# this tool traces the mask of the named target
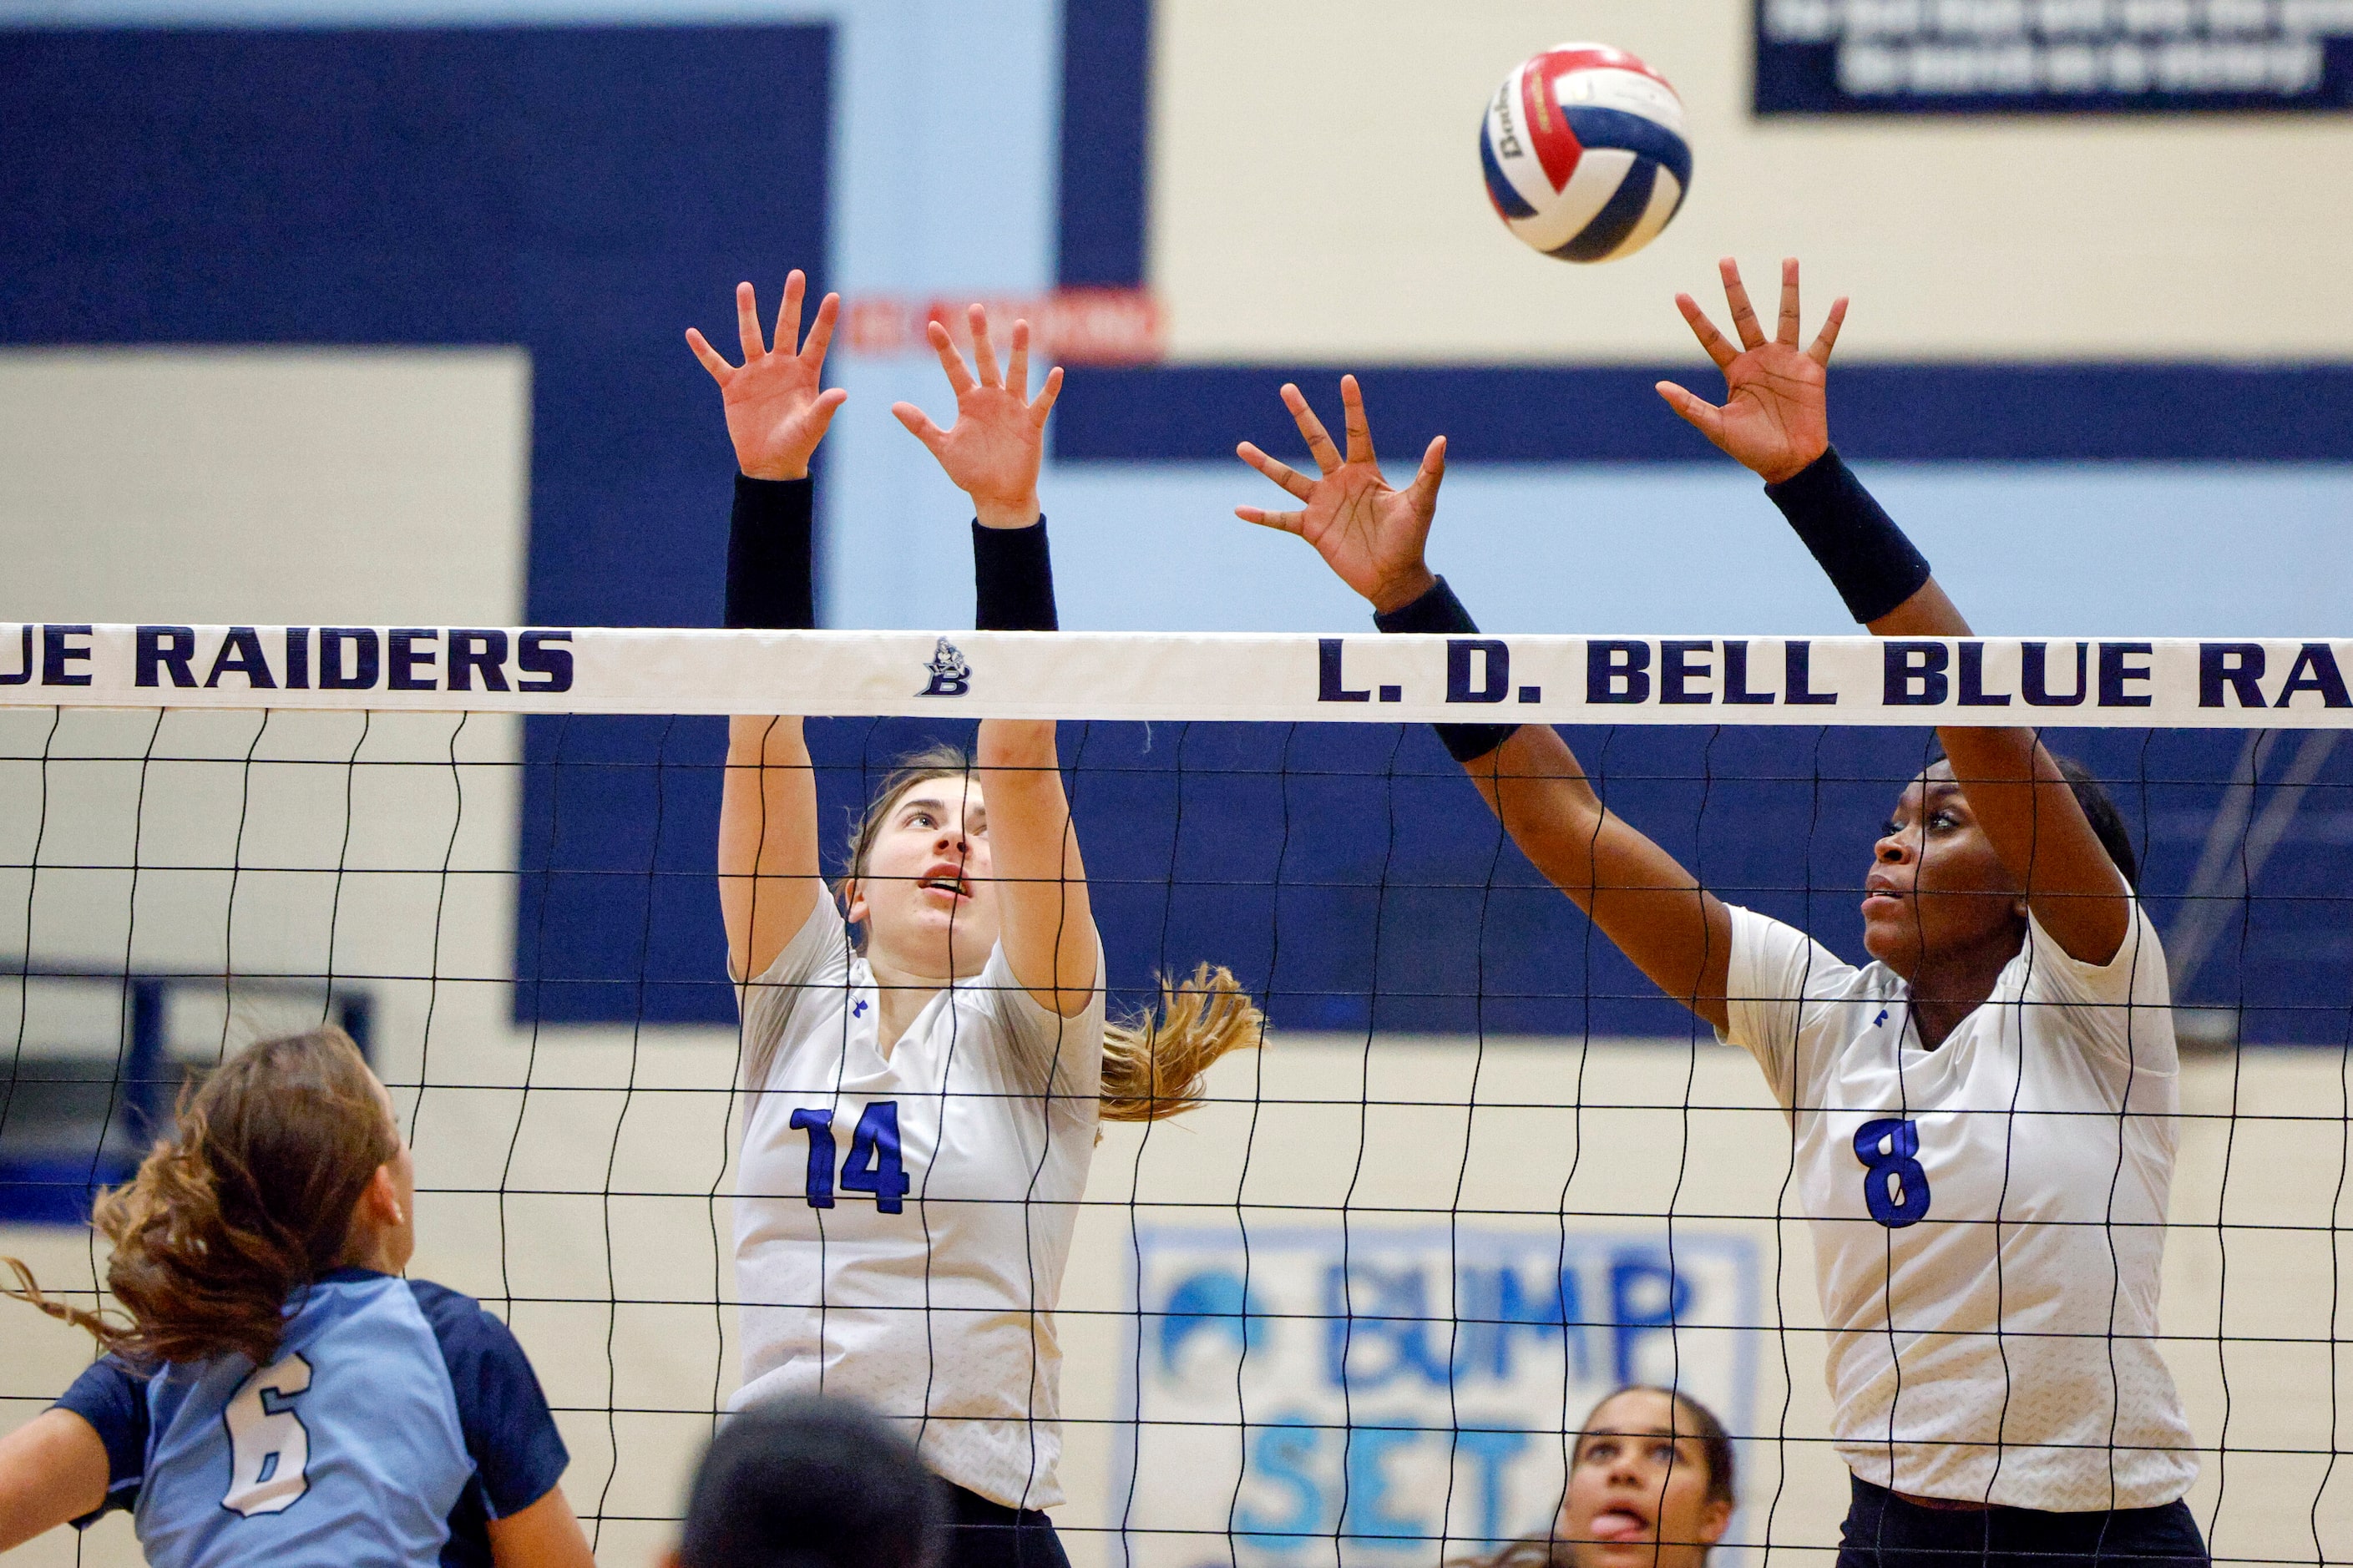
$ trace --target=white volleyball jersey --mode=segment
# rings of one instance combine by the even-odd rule
[[[2136,900],[2131,929],[2113,962],[2100,967],[2073,960],[2037,924],[1989,996],[1936,1050],[1924,1050],[1909,1016],[1908,986],[1882,963],[1855,969],[1790,926],[1735,907],[1727,1040],[1752,1052],[1790,1115],[1798,1182],[1815,1247],[1837,1447],[1854,1473],[1883,1486],[1923,1496],[2063,1511],[2158,1506],[2182,1496],[2197,1474],[2190,1431],[2157,1342],[2163,1234],[2177,1142],[2178,1070],[2166,963],[2157,933]]]
[[[806,925],[746,993],[744,1012],[744,1087],[751,1095],[733,1205],[744,1383],[734,1408],[780,1394],[820,1392],[853,1397],[905,1424],[927,1464],[942,1477],[1003,1505],[1035,1509],[1060,1503],[1059,1349],[1052,1316],[1096,1140],[1104,1024],[1100,939],[1095,1000],[1082,1016],[1065,1020],[1038,1004],[1015,980],[1000,946],[978,974],[934,995],[886,1057],[879,1051],[876,982],[830,898],[821,896]]]

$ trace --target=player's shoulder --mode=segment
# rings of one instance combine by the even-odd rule
[[[521,1346],[509,1326],[473,1297],[434,1281],[412,1279],[403,1281],[453,1371],[463,1362],[487,1357],[522,1357]]]
[[[90,1363],[55,1402],[57,1407],[79,1415],[97,1432],[108,1452],[111,1473],[118,1483],[126,1478],[135,1480],[142,1466],[152,1419],[148,1394],[156,1369],[137,1365],[114,1353],[105,1353]]]
[[[1787,973],[1807,997],[1818,1000],[1846,998],[1862,1000],[1900,994],[1902,982],[1876,960],[1853,965],[1799,926],[1744,906],[1725,903],[1732,921],[1732,962],[1736,971],[1744,968]]]
[[[491,1518],[505,1518],[543,1496],[561,1479],[569,1458],[533,1364],[511,1328],[476,1299],[436,1282],[419,1279],[406,1282],[439,1345],[470,1454],[475,1461]]]

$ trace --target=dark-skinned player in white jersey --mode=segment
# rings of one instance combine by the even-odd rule
[[[1790,1121],[1799,1183],[1816,1247],[1838,1449],[1853,1474],[1841,1568],[1950,1568],[1957,1562],[2055,1568],[2099,1560],[2203,1565],[2207,1552],[2182,1498],[2196,1473],[2192,1436],[2156,1342],[2158,1295],[2179,1098],[2165,954],[2137,896],[2130,837],[2099,784],[2020,727],[1941,727],[1943,756],[1904,787],[1866,859],[1857,843],[1865,966],[1854,967],[1791,927],[1721,901],[1653,841],[1606,808],[1563,737],[1544,726],[1440,726],[1440,734],[1521,848],[1662,989],[1757,1059]],[[1919,556],[1829,444],[1826,370],[1846,306],[1839,300],[1812,345],[1801,347],[1797,263],[1786,262],[1778,331],[1767,336],[1730,260],[1722,268],[1736,344],[1686,295],[1677,304],[1727,383],[1722,406],[1665,382],[1658,389],[1675,410],[1759,477],[1861,622],[1884,637],[1967,637],[1971,629]],[[1296,511],[1237,509],[1241,518],[1304,537],[1392,631],[1470,632],[1472,618],[1423,560],[1445,456],[1441,437],[1403,490],[1382,481],[1356,384],[1345,378],[1346,451],[1337,449],[1294,386],[1282,391],[1321,474],[1303,476],[1245,443],[1239,455],[1302,503]]]

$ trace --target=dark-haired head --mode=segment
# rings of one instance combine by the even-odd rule
[[[2073,757],[2054,754],[2053,759],[2099,840],[2129,886],[2137,892],[2139,886],[2139,867],[2137,854],[2123,814],[2103,783],[2081,762]]]
[[[933,1568],[944,1555],[950,1516],[943,1485],[921,1464],[913,1443],[886,1420],[856,1403],[809,1395],[758,1405],[731,1417],[709,1446],[693,1480],[681,1542],[673,1557],[680,1568]]]
[[[2071,755],[2051,752],[2051,756],[2102,845],[2129,886],[2137,892],[2139,885],[2139,868],[2137,852],[2123,814],[2102,781],[2084,763]],[[1950,763],[1940,746],[1932,746],[1927,765],[1931,768]]]
[[[1620,1388],[1595,1404],[1577,1436],[1562,1502],[1548,1535],[1518,1541],[1486,1559],[1459,1560],[1449,1568],[1698,1568],[1728,1527],[1736,1501],[1736,1452],[1732,1438],[1711,1410],[1681,1392],[1640,1384]]]
[[[2028,893],[1985,829],[1965,780],[1957,779],[1950,761],[1939,753],[1902,790],[1874,847],[1860,907],[1866,951],[1907,982],[1964,1010],[1982,1000],[1999,972],[2025,946],[2030,915]],[[2138,863],[2121,814],[2096,778],[2073,759],[2059,758],[2056,765],[2100,844],[2128,885],[2137,886]],[[2034,799],[2050,802],[2056,795],[2038,790]]]

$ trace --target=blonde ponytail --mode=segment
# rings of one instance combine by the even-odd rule
[[[1161,978],[1161,1008],[1156,1016],[1150,1010],[1106,1026],[1100,1115],[1104,1121],[1152,1121],[1182,1114],[1202,1103],[1203,1078],[1215,1062],[1232,1051],[1261,1046],[1266,1020],[1247,992],[1227,968],[1203,963],[1187,980],[1175,984]]]

